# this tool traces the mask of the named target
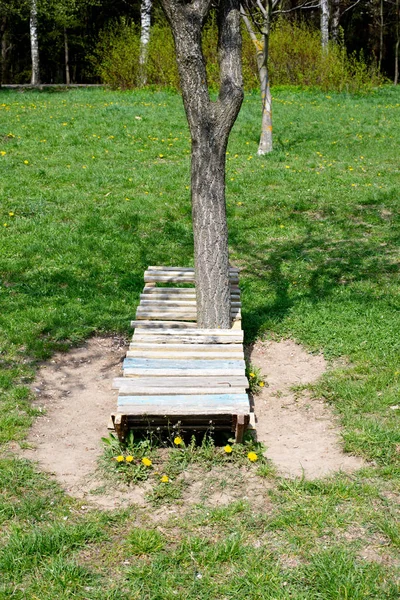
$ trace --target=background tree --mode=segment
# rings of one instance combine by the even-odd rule
[[[151,18],[152,0],[141,0],[141,6],[140,10],[141,16],[141,25],[140,48],[140,55],[139,59],[140,71],[140,81],[141,85],[146,85],[147,81],[147,73],[148,51],[150,38]]]
[[[243,99],[241,64],[241,42],[239,0],[220,0],[217,13],[218,33],[218,54],[220,77],[220,87],[217,101],[211,101],[208,87],[205,61],[202,50],[202,32],[211,4],[211,0],[192,0],[186,3],[179,0],[160,0],[172,30],[184,104],[190,130],[192,146],[191,161],[191,186],[198,324],[202,328],[231,328],[228,241],[225,196],[225,163],[228,138],[241,106]]]
[[[241,15],[245,24],[250,37],[255,47],[257,65],[260,82],[260,87],[262,103],[262,119],[260,140],[257,154],[262,155],[271,152],[273,148],[272,105],[272,100],[268,67],[269,42],[270,38],[272,13],[279,0],[257,0],[257,3],[246,2],[241,5]],[[259,40],[256,31],[261,35]]]

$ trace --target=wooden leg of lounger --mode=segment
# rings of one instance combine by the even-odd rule
[[[118,414],[115,416],[114,423],[114,427],[120,441],[124,441],[127,433],[128,427],[127,416],[125,415]]]
[[[244,431],[245,431],[246,423],[245,415],[237,415],[236,426],[235,439],[236,443],[242,443]]]

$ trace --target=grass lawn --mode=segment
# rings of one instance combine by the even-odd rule
[[[7,449],[10,442],[22,442],[35,416],[29,388],[37,363],[99,331],[128,334],[143,284],[143,270],[150,264],[193,265],[189,175],[190,141],[181,99],[173,92],[80,90],[64,92],[0,92],[0,476],[0,599],[194,600],[281,599],[328,600],[395,599],[399,598],[399,489],[400,319],[399,309],[400,179],[399,164],[400,88],[386,87],[364,97],[282,88],[273,90],[275,151],[269,156],[257,157],[261,107],[257,93],[247,95],[230,140],[227,157],[227,201],[232,262],[242,268],[243,325],[247,339],[289,337],[324,355],[334,366],[312,392],[328,401],[341,417],[345,450],[363,456],[371,465],[351,476],[341,474],[319,481],[290,481],[271,475],[270,507],[264,511],[252,506],[251,499],[212,509],[199,505],[180,517],[179,512],[160,526],[147,520],[140,507],[118,512],[85,511],[29,462],[13,457]],[[361,556],[365,547],[376,553],[369,561]]]

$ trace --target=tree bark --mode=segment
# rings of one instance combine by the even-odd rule
[[[68,36],[66,27],[64,27],[64,42],[65,62],[65,71],[66,85],[70,85],[70,78],[69,57],[69,51]]]
[[[320,0],[320,6],[321,16],[320,20],[321,32],[321,42],[323,50],[326,51],[328,50],[329,36],[329,0]]]
[[[39,62],[39,56],[38,33],[37,4],[37,0],[31,0],[30,21],[30,34],[31,52],[32,68],[31,85],[40,85]]]
[[[331,35],[332,39],[335,43],[339,43],[339,33],[340,11],[340,0],[332,0],[332,8],[331,31]]]
[[[395,54],[395,66],[394,81],[394,85],[398,85],[399,77],[399,57],[400,35],[400,5],[399,0],[396,0],[396,31]]]
[[[379,54],[378,67],[379,71],[381,71],[383,56],[383,44],[384,22],[383,0],[380,0],[379,13],[380,34],[379,41]]]
[[[0,44],[1,48],[0,63],[0,88],[4,80],[4,74],[6,54],[6,40],[5,38],[7,22],[7,18],[5,15],[0,18]]]
[[[258,155],[263,155],[271,152],[273,148],[272,107],[272,100],[268,68],[268,58],[271,18],[273,4],[273,0],[265,0],[262,24],[260,30],[263,38],[260,43],[253,28],[250,20],[242,6],[241,9],[241,15],[255,47],[257,64],[260,82],[260,87],[262,103],[262,119],[260,140],[258,150]]]
[[[225,157],[228,138],[243,101],[243,92],[241,66],[241,46],[239,0],[220,0],[218,11],[218,56],[220,72],[220,89],[217,101],[211,101],[208,88],[205,63],[201,45],[202,31],[212,0],[194,0],[184,3],[179,0],[160,0],[171,27],[175,43],[176,55],[184,104],[192,141],[191,185],[197,305],[197,322],[199,328],[221,328],[226,329],[231,327],[228,243],[225,197]]]
[[[140,85],[144,86],[147,82],[147,71],[148,51],[150,38],[151,18],[152,0],[141,0],[141,27],[140,46],[139,71]]]

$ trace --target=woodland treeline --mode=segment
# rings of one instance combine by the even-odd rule
[[[0,75],[2,83],[108,83],[115,87],[125,88],[148,83],[173,86],[178,85],[174,62],[172,38],[158,1],[147,0],[147,11],[151,14],[151,31],[149,47],[149,75],[143,75],[140,52],[141,22],[143,25],[143,6],[146,1],[124,0],[0,0]],[[318,85],[318,70],[335,69],[310,50],[328,35],[330,46],[337,45],[352,61],[359,60],[365,77],[381,75],[398,83],[400,0],[281,0],[274,3],[271,22],[272,27],[270,61],[272,83],[298,83]],[[257,87],[257,68],[254,52],[243,28],[245,38],[244,51],[244,73],[246,87]],[[205,53],[210,64],[209,75],[212,81],[214,76],[212,47],[215,33],[211,19],[207,29]],[[291,72],[304,67],[304,62],[309,62],[307,75]],[[36,74],[32,62],[32,47],[36,49]],[[323,10],[327,11],[325,31],[321,17]],[[287,62],[283,65],[278,62],[285,53]],[[295,51],[296,59],[290,53],[290,46]],[[32,36],[36,36],[36,45],[32,43]],[[257,12],[257,0],[252,9]]]

